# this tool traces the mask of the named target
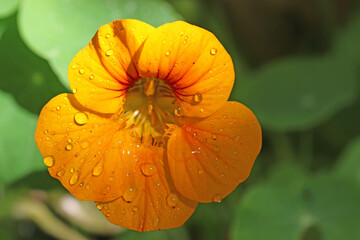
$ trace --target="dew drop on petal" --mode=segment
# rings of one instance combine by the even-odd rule
[[[79,112],[75,114],[74,117],[75,122],[79,125],[83,125],[87,123],[88,122],[88,118],[86,114],[82,112]]]
[[[105,37],[105,38],[109,39],[107,38],[110,38],[110,34],[106,34]]]
[[[101,161],[93,168],[92,174],[95,176],[99,176],[102,172],[103,168],[103,165]]]
[[[212,202],[216,202],[220,203],[222,200],[221,196],[219,195],[221,194],[217,194],[215,195],[214,195],[212,199],[214,201]]]
[[[79,65],[77,64],[73,64],[72,67],[72,69],[76,69]]]
[[[216,48],[212,48],[210,51],[211,56],[212,55],[216,55],[217,51],[217,49]]]
[[[68,139],[67,140],[68,143],[72,143],[72,138],[70,138]]]
[[[85,140],[80,142],[80,146],[83,150],[84,149],[88,148],[90,144],[89,141]]]
[[[70,179],[69,184],[72,185],[76,184],[78,181],[79,176],[79,172],[75,172]]]
[[[48,130],[44,130],[43,132],[44,134],[48,134]]]
[[[67,151],[71,151],[73,147],[73,145],[71,144],[67,144],[65,147],[65,148]]]
[[[199,175],[200,175],[204,173],[204,171],[205,170],[201,169],[198,171]]]
[[[175,208],[178,203],[178,196],[177,198],[176,194],[172,193],[170,193],[167,197],[166,199],[167,203],[168,206],[172,208]]]
[[[84,74],[85,70],[84,69],[80,69],[79,72],[80,74]]]
[[[114,54],[114,51],[113,50],[110,50],[106,51],[105,55],[106,53],[106,56],[110,56]]]
[[[65,170],[62,170],[58,172],[57,175],[58,176],[60,177],[64,175],[65,174]]]
[[[77,93],[77,89],[75,88],[71,90],[74,92],[72,93],[76,94]]]
[[[44,158],[44,163],[47,167],[51,167],[54,166],[55,160],[55,158],[53,156],[49,155]]]
[[[75,170],[74,168],[70,168],[69,172],[70,170],[70,174],[71,172],[72,174],[76,171]]]
[[[200,93],[196,93],[193,98],[194,98],[194,102],[199,103],[202,101],[202,94]]]
[[[126,190],[123,196],[124,200],[128,202],[132,202],[135,198],[137,194],[137,192],[136,188],[132,187],[134,188],[130,188]]]
[[[88,190],[91,188],[90,184],[87,184],[86,187],[87,191]]]
[[[135,206],[131,209],[135,212],[138,212],[139,208],[136,206]]]
[[[57,112],[58,111],[62,108],[61,107],[59,104],[56,108]]]
[[[102,210],[103,208],[103,203],[100,203],[96,205],[99,210]]]
[[[91,80],[95,79],[94,78],[94,75],[90,75],[89,78]]]
[[[170,51],[168,49],[165,53],[166,56],[169,56],[170,55]]]
[[[145,163],[141,165],[140,168],[142,173],[146,176],[151,176],[156,172],[156,168],[154,164],[150,163]]]
[[[200,112],[203,113],[204,112],[204,108],[200,108]]]
[[[153,218],[153,226],[155,227],[159,226],[159,222],[160,222],[159,218],[155,218],[154,220]]]

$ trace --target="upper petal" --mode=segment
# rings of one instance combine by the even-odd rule
[[[229,194],[236,186],[247,178],[254,162],[261,148],[261,128],[256,118],[252,112],[242,104],[235,102],[227,102],[223,108],[207,118],[197,122],[187,122],[181,127],[176,127],[168,142],[168,158],[170,171],[176,187],[178,191],[186,197],[194,201],[203,202],[219,201]]]
[[[227,100],[230,94],[234,80],[234,70],[231,58],[227,52],[215,36],[208,31],[199,27],[180,21],[163,25],[151,32],[145,42],[139,57],[138,69],[140,77],[145,78],[153,77],[166,80],[171,86],[176,94],[182,115],[192,117],[205,117],[210,115],[219,109]]]
[[[134,57],[141,47],[145,39],[154,28],[147,24],[140,21],[127,19],[128,20],[118,20],[105,25],[100,28],[87,46],[76,55],[69,66],[68,75],[71,87],[76,95],[77,100],[83,105],[95,111],[106,113],[115,113],[122,105],[124,94],[129,86],[139,77],[134,61]]]
[[[137,153],[138,145],[131,131],[125,129],[126,123],[121,119],[120,115],[114,114],[99,114],[83,107],[75,98],[72,94],[61,94],[52,99],[42,110],[38,122],[35,134],[35,139],[38,146],[51,175],[55,178],[59,179],[64,186],[76,197],[81,200],[102,201],[110,201],[117,198],[123,194],[130,184],[129,177],[135,167],[138,157]]]
[[[197,203],[183,197],[175,188],[172,182],[168,168],[164,159],[164,153],[162,148],[140,146],[138,153],[138,161],[130,177],[131,184],[123,196],[111,202],[102,203],[97,201],[97,206],[109,221],[117,225],[138,231],[145,231],[161,229],[167,229],[177,227],[183,224],[191,215],[196,207]]]

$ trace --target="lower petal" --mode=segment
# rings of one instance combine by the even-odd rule
[[[197,203],[184,198],[174,187],[165,161],[163,161],[164,155],[163,150],[155,147],[141,147],[138,154],[139,160],[136,165],[135,169],[130,177],[131,183],[123,195],[119,198],[110,202],[97,202],[96,204],[99,210],[106,216],[108,220],[114,224],[141,232],[153,230],[174,228],[182,225],[191,215],[196,207]]]
[[[247,178],[261,147],[261,128],[255,116],[248,108],[241,104],[236,102],[227,102],[223,108],[207,118],[197,122],[188,121],[183,123],[183,127],[175,127],[168,142],[168,158],[170,171],[176,187],[179,192],[189,199],[200,202],[217,202],[221,200],[236,188],[236,186]]]

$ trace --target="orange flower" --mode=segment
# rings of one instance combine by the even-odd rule
[[[101,27],[88,45],[75,56],[70,65],[68,75],[74,94],[61,94],[53,98],[43,109],[40,115],[35,136],[36,141],[51,175],[59,180],[77,199],[95,201],[99,210],[114,224],[139,231],[174,228],[183,224],[190,216],[199,202],[219,202],[247,178],[261,147],[261,130],[257,119],[249,109],[237,102],[227,102],[234,80],[234,71],[231,58],[214,35],[203,29],[184,22],[169,23],[156,28],[136,20],[118,20]]]

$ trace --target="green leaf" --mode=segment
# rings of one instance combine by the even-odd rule
[[[9,24],[0,42],[0,74],[3,78],[0,82],[0,89],[4,90],[11,93],[19,104],[31,112],[38,114],[43,106],[53,97],[58,94],[66,91],[55,75],[46,61],[37,56],[27,48],[25,44],[21,40],[16,27],[15,17]]]
[[[20,0],[0,0],[0,18],[4,18],[9,16],[13,14],[16,10],[18,6]]]
[[[44,168],[44,165],[42,161],[42,157],[36,146],[34,139],[34,135],[37,117],[23,109],[17,104],[11,95],[0,91],[0,107],[1,111],[0,126],[1,135],[0,142],[0,182],[9,183],[20,178],[25,176],[33,171]]]
[[[104,1],[92,0],[78,0],[74,1],[64,0],[23,0],[21,3],[19,16],[21,33],[25,41],[30,47],[34,51],[45,59],[49,60],[50,64],[61,80],[64,85],[69,88],[67,76],[68,65],[77,52],[87,45],[100,26],[108,23],[117,19],[135,18],[146,22],[154,26],[158,26],[164,23],[178,20],[180,17],[168,3],[164,0],[108,0]]]
[[[165,230],[153,231],[147,232],[143,232],[127,231],[113,238],[115,240],[135,240],[139,239],[146,240],[186,240],[190,239],[189,235],[184,227],[178,227],[180,228]]]
[[[313,177],[301,173],[294,167],[288,167],[275,171],[266,182],[250,189],[244,196],[235,213],[235,218],[231,230],[231,236],[233,240],[253,240],[272,239],[297,240],[308,239],[325,240],[347,239],[351,240],[360,239],[360,230],[359,226],[360,218],[360,209],[358,205],[360,201],[360,191],[358,183],[329,173],[323,173]]]
[[[341,155],[338,161],[338,165],[334,168],[336,174],[349,179],[354,180],[358,183],[360,183],[360,137],[354,139],[344,151]]]
[[[327,120],[340,110],[354,101],[357,95],[356,80],[356,73],[340,62],[329,58],[303,57],[296,57],[273,62],[248,77],[248,83],[239,89],[235,89],[237,100],[246,104],[254,111],[263,127],[271,130],[284,131],[308,129]]]

